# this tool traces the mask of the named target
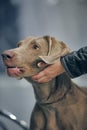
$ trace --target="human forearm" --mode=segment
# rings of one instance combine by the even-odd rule
[[[75,51],[65,56],[61,57],[61,59],[60,59],[63,66],[70,77],[73,78],[77,77],[83,74],[87,73],[87,47],[83,47],[85,48],[82,48],[77,51]]]

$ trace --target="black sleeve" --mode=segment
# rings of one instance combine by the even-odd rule
[[[84,47],[80,49],[77,51],[71,52],[71,53],[66,55],[62,57],[60,58],[62,59],[60,59],[63,66],[70,77],[73,78],[77,77],[83,74],[87,73],[87,46],[85,47]]]

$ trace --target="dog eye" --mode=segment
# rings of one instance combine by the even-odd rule
[[[17,45],[17,47],[20,47],[22,44],[22,42],[19,42]]]
[[[38,45],[34,44],[36,45],[33,45],[33,49],[39,49]]]
[[[17,43],[17,47],[20,47],[19,43],[18,45]]]

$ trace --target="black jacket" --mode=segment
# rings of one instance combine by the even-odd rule
[[[73,78],[74,78],[86,73],[87,73],[87,46],[85,47],[84,47],[80,49],[77,51],[75,51],[65,56],[61,57],[61,62],[64,67],[66,71],[72,79]]]

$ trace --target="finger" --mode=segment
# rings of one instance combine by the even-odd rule
[[[49,65],[43,62],[39,62],[37,65],[39,68],[48,66]]]
[[[35,81],[39,83],[45,83],[50,81],[51,79],[52,81],[52,78],[45,76],[43,77],[42,77],[36,80]]]
[[[33,80],[37,80],[45,76],[44,72],[39,72],[39,73],[33,76],[32,77]]]
[[[49,80],[53,80],[50,78],[43,77],[39,79],[35,82],[41,83],[45,83],[51,81]]]
[[[39,67],[43,67],[43,62],[40,62],[36,65]]]
[[[35,82],[42,83],[46,83],[47,81],[47,79],[45,78],[41,78],[39,79]]]

